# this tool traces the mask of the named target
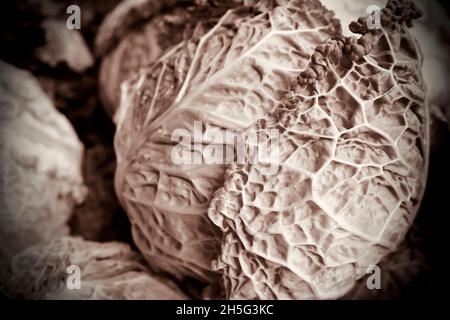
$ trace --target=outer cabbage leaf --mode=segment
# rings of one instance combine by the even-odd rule
[[[396,249],[412,223],[419,206],[425,186],[428,163],[428,115],[424,83],[421,72],[422,58],[418,45],[407,30],[410,20],[419,16],[419,12],[410,1],[390,1],[382,13],[382,29],[367,30],[366,20],[362,19],[350,25],[353,31],[364,35],[358,39],[341,37],[320,45],[312,56],[310,68],[300,74],[298,86],[290,92],[270,115],[254,124],[250,129],[266,132],[271,141],[271,128],[281,130],[279,158],[278,162],[231,166],[227,169],[224,187],[217,191],[209,209],[209,217],[224,231],[221,254],[215,263],[216,270],[223,272],[223,282],[227,297],[233,299],[321,299],[338,298],[352,288],[356,280],[365,275],[368,267],[377,264],[383,256]],[[267,168],[270,163],[273,167],[269,175]]]
[[[96,40],[98,53],[110,48],[103,56],[100,72],[100,96],[109,113],[113,115],[120,103],[120,86],[122,82],[138,72],[140,68],[146,67],[156,60],[165,52],[182,41],[190,38],[195,31],[195,27],[211,28],[226,10],[226,6],[213,7],[207,4],[201,5],[195,5],[188,1],[173,1],[169,2],[159,1],[138,1],[132,0],[133,6],[123,4],[116,7],[112,13],[103,22]],[[123,20],[127,20],[130,27],[129,33],[124,34]],[[132,29],[132,21],[144,20]],[[229,1],[227,5],[236,5],[238,1]],[[145,6],[147,10],[141,10],[140,6]],[[121,36],[120,40],[112,40]],[[118,45],[113,45],[115,41]],[[164,4],[163,8],[159,7]]]
[[[433,117],[432,121],[441,121],[445,122],[450,126],[450,92],[448,89],[448,83],[450,83],[450,45],[448,40],[450,36],[450,22],[443,6],[437,1],[416,0],[415,3],[424,13],[420,20],[414,21],[413,25],[410,31],[413,37],[420,42],[424,57],[423,69],[423,74],[427,87],[427,100],[430,108],[430,112]],[[351,33],[347,26],[353,20],[366,13],[366,9],[371,5],[377,5],[382,8],[386,3],[386,0],[360,0],[356,2],[352,0],[320,0],[329,9],[334,11],[337,18],[341,21],[344,34],[347,35]],[[443,132],[436,130],[440,123],[436,123],[435,125],[431,125],[431,129],[437,131],[432,133],[431,143],[433,148],[439,146]]]
[[[119,3],[105,18],[100,26],[95,42],[95,50],[97,55],[104,55],[115,47],[117,43],[139,24],[151,18],[159,12],[164,7],[168,7],[177,3],[183,2],[187,2],[187,0],[124,0]]]
[[[17,255],[13,260],[11,269],[11,276],[7,284],[7,290],[11,296],[29,299],[135,299],[166,299],[175,300],[188,298],[176,286],[167,279],[157,278],[148,272],[139,255],[131,250],[128,245],[117,242],[100,243],[82,240],[82,238],[64,237],[44,244],[34,246]],[[79,268],[80,289],[69,288],[68,284],[75,285],[76,267]]]
[[[131,220],[133,236],[137,245],[151,265],[170,272],[180,278],[190,276],[205,282],[213,282],[217,276],[211,271],[211,261],[219,252],[220,233],[207,218],[206,212],[214,191],[223,184],[224,164],[192,164],[176,165],[171,158],[171,152],[177,143],[170,139],[175,129],[183,129],[194,135],[194,121],[202,121],[201,134],[216,128],[220,130],[228,128],[241,129],[246,127],[276,106],[280,98],[289,90],[297,75],[307,67],[309,58],[316,45],[337,34],[339,28],[331,13],[317,1],[297,1],[261,2],[256,6],[239,8],[227,11],[212,29],[198,28],[192,39],[183,42],[173,48],[150,67],[141,70],[139,76],[124,83],[124,93],[117,115],[118,126],[115,141],[118,164],[116,172],[116,191]]]

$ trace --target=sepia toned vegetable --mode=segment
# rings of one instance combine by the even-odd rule
[[[450,92],[446,88],[450,76],[448,7],[444,1],[404,0],[122,0],[63,2],[27,0],[22,3],[6,2],[0,39],[0,294],[7,299],[369,299],[427,298],[431,293],[434,238],[432,219],[434,213],[446,212],[445,186],[449,157]],[[80,18],[77,6],[81,9],[81,30],[66,29],[67,16]],[[176,314],[196,314],[200,309],[182,304]],[[381,26],[368,15],[379,6]]]
[[[414,220],[425,188],[429,154],[428,115],[424,83],[421,72],[423,59],[418,44],[408,31],[411,20],[420,16],[420,11],[409,1],[389,1],[382,13],[382,29],[367,29],[367,19],[360,19],[349,26],[352,31],[361,34],[360,38],[342,36],[318,46],[311,59],[311,66],[299,75],[297,87],[289,93],[270,115],[256,122],[251,128],[266,132],[271,141],[271,128],[281,130],[279,162],[231,166],[227,169],[224,186],[215,193],[208,215],[224,231],[221,254],[215,263],[215,268],[223,273],[223,281],[227,297],[233,299],[329,299],[341,297],[352,288],[356,280],[365,275],[368,267],[377,264],[382,257],[395,250]],[[268,164],[276,168],[276,174],[266,174]]]
[[[437,1],[415,0],[415,4],[422,10],[423,14],[421,18],[414,22],[410,30],[413,37],[420,43],[424,58],[422,71],[427,87],[427,100],[430,107],[430,112],[432,116],[450,123],[450,93],[448,89],[448,85],[450,78],[450,45],[448,40],[450,36],[450,22],[442,5]],[[367,10],[371,6],[377,6],[382,9],[388,0],[361,0],[357,1],[349,0],[343,0],[339,1],[331,0],[321,0],[324,5],[329,9],[334,11],[337,17],[341,22],[344,35],[351,35],[348,24],[359,17],[365,15]],[[439,142],[432,139],[433,145]]]
[[[207,209],[215,190],[222,185],[225,166],[221,164],[174,164],[170,154],[177,143],[171,140],[171,134],[178,128],[194,134],[194,121],[202,121],[201,135],[211,129],[243,129],[272,109],[286,92],[290,90],[298,74],[307,67],[310,55],[318,44],[338,34],[339,28],[331,12],[326,10],[318,1],[299,1],[264,1],[248,7],[243,6],[227,11],[212,29],[197,28],[191,39],[182,42],[171,49],[148,68],[141,69],[140,73],[123,84],[125,90],[117,116],[117,129],[115,144],[118,161],[115,180],[117,194],[129,216],[135,243],[152,266],[171,273],[179,278],[194,277],[205,283],[215,282],[219,275],[211,271],[211,262],[219,253],[220,233],[207,217]]]
[[[170,280],[154,276],[150,274],[138,255],[130,249],[128,245],[117,242],[102,243],[86,241],[79,238],[63,237],[44,244],[31,247],[18,255],[13,259],[11,276],[8,285],[8,290],[16,297],[30,299],[166,299],[188,299]],[[79,287],[75,281],[80,280]]]
[[[52,103],[41,89],[38,82],[29,72],[18,69],[0,60],[0,221],[0,258],[2,266],[6,266],[12,257],[23,249],[40,242],[44,242],[69,233],[67,222],[75,205],[82,201],[86,193],[81,172],[81,163],[83,147],[69,121],[55,109]]]
[[[103,103],[106,107],[109,114],[113,115],[119,106],[121,91],[120,86],[123,81],[138,73],[140,69],[149,65],[156,60],[165,52],[182,41],[190,39],[197,28],[211,29],[228,7],[235,5],[240,1],[227,1],[217,7],[211,6],[207,3],[194,5],[193,1],[180,0],[168,2],[162,1],[139,1],[133,0],[124,2],[115,9],[103,23],[96,40],[98,53],[104,52],[100,72],[100,94]],[[123,31],[122,20],[126,20],[130,28],[127,34]],[[141,6],[148,8],[143,11],[137,10]],[[114,18],[119,15],[120,19]]]
[[[119,104],[120,100],[120,83],[137,71],[142,67],[150,63],[155,60],[161,55],[162,51],[157,41],[158,27],[164,30],[164,26],[159,23],[145,23],[153,18],[158,20],[158,16],[154,17],[159,11],[163,5],[164,1],[133,0],[121,1],[112,12],[107,15],[101,25],[95,41],[96,53],[102,57],[99,79],[100,97],[109,114],[113,115]],[[170,1],[167,6],[171,5],[174,1]]]
[[[158,13],[165,7],[169,7],[177,3],[189,2],[185,0],[123,0],[118,3],[114,10],[107,14],[99,28],[97,36],[95,40],[96,53],[101,56],[107,53],[115,47],[122,38],[123,38],[138,25],[150,19]]]

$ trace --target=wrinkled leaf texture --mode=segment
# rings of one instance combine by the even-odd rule
[[[224,165],[175,165],[170,158],[174,143],[170,138],[174,129],[185,129],[192,133],[194,121],[203,121],[203,132],[212,128],[227,129],[243,129],[272,109],[284,94],[290,90],[296,76],[306,67],[311,54],[317,45],[339,33],[339,26],[333,18],[333,14],[322,6],[319,1],[298,1],[261,2],[258,6],[241,7],[227,11],[211,30],[199,25],[192,39],[182,42],[163,55],[158,61],[124,84],[124,94],[117,114],[118,126],[115,141],[118,164],[115,181],[117,193],[130,218],[134,240],[152,266],[170,272],[180,278],[187,276],[196,278],[207,283],[215,280],[216,275],[211,272],[211,260],[217,256],[219,251],[220,233],[207,218],[206,212],[214,191],[223,184]]]

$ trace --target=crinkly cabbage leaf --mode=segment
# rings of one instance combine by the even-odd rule
[[[339,28],[331,12],[327,10],[317,1],[298,0],[294,1],[262,1],[252,6],[243,6],[227,11],[212,28],[198,27],[192,38],[175,46],[150,67],[141,70],[138,76],[124,83],[124,94],[116,117],[118,123],[115,144],[118,161],[115,180],[117,193],[130,218],[135,242],[150,264],[182,278],[187,276],[196,278],[206,283],[215,281],[217,275],[211,271],[211,261],[219,252],[220,232],[205,215],[214,191],[223,184],[224,165],[220,163],[207,164],[199,150],[190,150],[201,157],[200,164],[184,163],[175,163],[171,157],[173,149],[179,143],[171,138],[175,130],[182,131],[193,137],[192,143],[200,144],[212,142],[206,137],[202,141],[192,136],[203,135],[212,130],[243,129],[275,107],[283,95],[291,89],[297,75],[306,68],[311,54],[318,44],[338,34]],[[195,121],[201,122],[200,129],[195,132]]]
[[[237,5],[239,1],[227,1],[225,6],[211,6],[207,0],[205,4],[194,4],[189,1],[169,1],[131,0],[118,5],[110,15],[103,22],[96,39],[97,49],[100,53],[110,47],[109,51],[103,53],[99,82],[100,96],[109,113],[113,115],[120,103],[120,86],[122,82],[137,73],[142,67],[146,67],[156,60],[169,49],[192,36],[196,28],[211,28],[226,11],[228,6]],[[129,21],[130,28],[129,32],[124,34],[123,20]],[[137,25],[131,28],[133,20]]]
[[[311,66],[299,75],[298,84],[268,116],[254,123],[250,129],[266,132],[268,139],[258,143],[259,148],[273,138],[271,129],[278,129],[280,148],[277,161],[231,166],[227,169],[224,187],[217,191],[209,209],[209,216],[223,231],[221,253],[215,263],[215,268],[223,273],[223,283],[228,299],[328,299],[340,297],[352,288],[356,280],[364,276],[370,266],[375,265],[402,241],[416,214],[425,188],[429,154],[428,119],[425,88],[421,70],[423,60],[417,43],[409,33],[407,25],[421,14],[411,2],[406,1],[389,1],[382,13],[382,29],[368,29],[366,19],[350,24],[352,31],[362,34],[360,38],[342,36],[318,46],[311,59]]]

